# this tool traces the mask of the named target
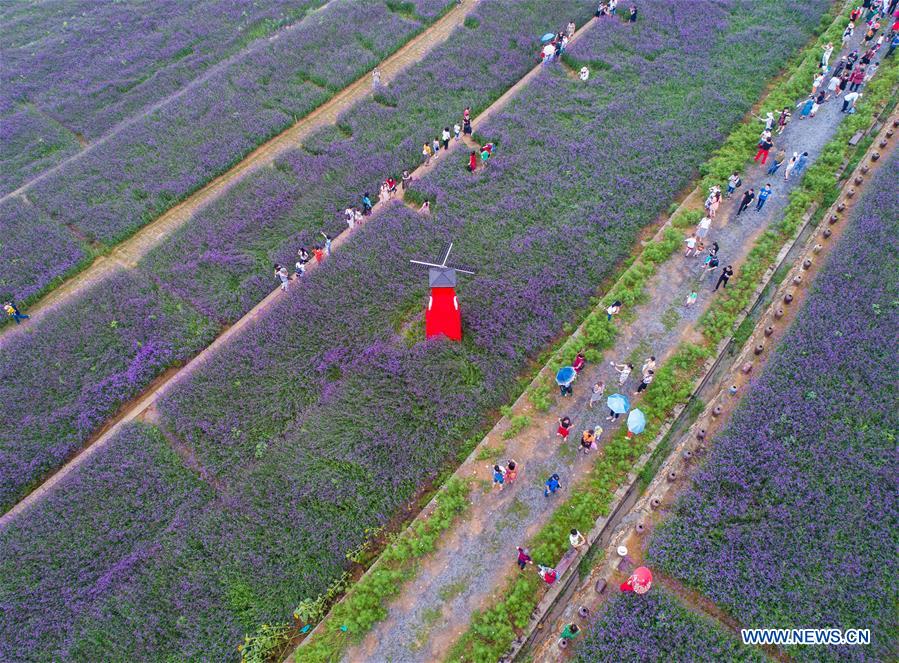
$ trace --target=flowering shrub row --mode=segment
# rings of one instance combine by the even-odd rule
[[[142,392],[149,382],[166,368],[198,351],[214,338],[217,327],[188,306],[128,272],[121,272],[98,283],[87,295],[28,322],[29,329],[0,342],[0,400],[4,404],[0,416],[0,510],[5,511],[51,471],[66,461],[124,402]]]
[[[864,200],[815,284],[796,322],[744,400],[726,431],[716,439],[709,461],[653,539],[649,551],[653,562],[705,593],[747,626],[790,628],[823,627],[870,628],[874,639],[870,647],[800,648],[790,654],[804,660],[865,660],[889,657],[896,630],[892,581],[896,573],[895,545],[897,507],[895,430],[899,424],[894,375],[899,324],[893,310],[897,285],[895,274],[868,268],[872,264],[886,264],[897,249],[899,158],[894,157],[869,186]]]

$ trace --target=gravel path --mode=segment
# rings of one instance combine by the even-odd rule
[[[345,655],[343,661],[391,661],[407,663],[443,660],[452,644],[467,628],[472,611],[490,605],[515,571],[515,547],[531,538],[548,520],[555,505],[566,498],[573,482],[588,469],[594,457],[575,452],[577,432],[597,424],[607,429],[602,438],[608,438],[614,426],[605,421],[606,408],[589,411],[587,386],[600,379],[610,385],[618,383],[608,361],[623,361],[635,353],[639,362],[652,353],[660,364],[682,339],[696,333],[692,326],[714,298],[713,288],[723,266],[734,264],[736,280],[740,278],[739,263],[744,259],[757,235],[781,216],[790,192],[801,178],[794,176],[785,183],[782,170],[769,177],[764,166],[753,166],[744,174],[742,187],[731,201],[723,201],[707,241],[720,243],[721,269],[706,277],[702,259],[684,258],[681,252],[659,268],[648,287],[649,301],[636,309],[636,318],[622,328],[617,345],[605,354],[605,362],[585,368],[574,394],[563,409],[533,420],[531,427],[514,439],[514,449],[498,453],[497,460],[515,459],[522,469],[517,483],[500,493],[475,489],[471,509],[463,521],[446,536],[442,546],[425,560],[421,571],[388,608],[388,617]],[[840,99],[826,102],[813,119],[799,120],[797,116],[775,143],[788,153],[808,151],[810,167],[843,118]],[[737,218],[736,201],[748,187],[759,188],[769,181],[774,191],[761,212],[755,212],[755,202]],[[484,461],[467,463],[458,469],[458,476],[490,479],[493,458]],[[556,417],[571,416],[575,432],[564,446],[555,435]],[[542,482],[552,472],[560,474],[563,491],[550,499],[543,497]],[[493,429],[484,441],[495,449],[503,446],[500,428]],[[687,295],[695,287],[700,297],[692,308],[682,306]],[[631,395],[638,383],[633,376],[625,387]],[[629,396],[636,406],[640,398]],[[635,377],[641,366],[635,362]],[[557,560],[535,560],[551,564]]]

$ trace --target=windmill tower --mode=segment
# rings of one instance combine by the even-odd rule
[[[411,263],[427,266],[429,270],[429,276],[430,296],[425,316],[426,326],[426,337],[431,338],[443,334],[455,341],[461,341],[462,334],[461,325],[461,314],[455,290],[457,279],[457,272],[474,275],[476,271],[448,263],[448,259],[453,246],[451,241],[443,250],[435,263],[410,260]]]

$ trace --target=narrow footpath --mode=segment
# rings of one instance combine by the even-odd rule
[[[199,210],[215,200],[231,186],[249,174],[270,164],[324,126],[336,124],[339,115],[373,92],[370,71],[355,81],[288,129],[258,147],[225,173],[217,177],[114,248],[109,254],[99,257],[86,269],[66,281],[29,307],[27,312],[36,318],[50,307],[57,305],[77,296],[121,268],[134,268],[141,259],[194,216]],[[481,0],[463,0],[446,14],[377,66],[381,73],[381,84],[388,84],[407,68],[417,63],[434,48],[446,41],[455,29],[462,25],[467,15]],[[9,334],[22,333],[28,325],[7,325],[5,329],[0,329],[0,339]]]
[[[388,617],[377,625],[359,645],[348,650],[343,660],[426,662],[445,659],[449,649],[468,626],[473,611],[491,606],[516,570],[516,545],[523,545],[548,522],[554,506],[569,495],[571,487],[592,464],[596,451],[586,457],[576,448],[582,429],[604,427],[600,445],[625,418],[613,424],[605,420],[608,409],[599,405],[592,411],[588,408],[589,386],[600,379],[608,385],[606,394],[616,392],[617,377],[608,362],[634,361],[635,371],[622,390],[638,408],[641,397],[632,395],[639,383],[640,365],[652,354],[660,365],[681,341],[696,335],[695,324],[715,296],[713,289],[723,267],[734,265],[734,280],[740,279],[740,267],[758,234],[781,218],[789,193],[802,178],[795,175],[785,182],[782,167],[776,175],[766,175],[767,167],[754,165],[743,175],[743,184],[731,200],[723,200],[705,244],[719,242],[721,267],[707,276],[702,258],[685,258],[681,250],[659,268],[648,286],[649,300],[634,311],[633,321],[624,324],[615,347],[606,352],[602,363],[587,366],[575,384],[575,395],[551,413],[534,418],[530,427],[511,441],[502,441],[505,422],[496,425],[478,449],[488,446],[498,451],[484,460],[470,461],[459,468],[457,476],[486,480],[485,489],[474,491],[471,509],[443,539],[441,547],[423,561],[421,571],[388,608]],[[841,100],[831,100],[824,104],[815,118],[800,120],[797,113],[782,135],[776,138],[776,149],[809,153],[809,167],[842,121]],[[517,482],[500,493],[489,488],[492,464],[514,458],[521,468]],[[755,211],[755,202],[737,218],[738,199],[750,186],[757,191],[768,181],[774,190],[761,212]],[[558,417],[569,416],[575,425],[570,440],[563,444],[555,434]],[[562,493],[546,499],[542,489],[543,480],[554,472],[561,477]],[[699,300],[690,308],[684,306],[685,298],[695,288]],[[549,565],[557,560],[535,560]]]

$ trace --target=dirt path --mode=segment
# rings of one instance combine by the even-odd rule
[[[172,233],[190,220],[196,212],[219,197],[225,190],[250,173],[270,164],[324,126],[335,124],[339,115],[372,92],[370,72],[360,78],[283,132],[261,145],[225,173],[217,177],[113,249],[108,255],[97,258],[91,266],[68,280],[29,307],[28,312],[35,318],[50,307],[57,305],[77,296],[121,267],[132,268],[146,255]],[[457,27],[461,26],[466,15],[478,4],[479,0],[463,0],[445,15],[378,65],[381,75],[382,84],[388,84],[407,68],[421,60],[434,48],[444,42]],[[0,333],[0,337],[24,331],[25,327],[8,325]],[[7,196],[22,195],[34,181]]]
[[[774,193],[759,213],[754,206],[736,218],[736,197],[722,204],[708,238],[720,244],[721,269],[707,276],[701,259],[683,257],[681,252],[660,267],[647,288],[651,298],[632,313],[633,321],[624,325],[615,347],[606,353],[602,364],[588,366],[578,381],[575,396],[549,415],[531,415],[533,424],[511,442],[501,440],[506,421],[502,420],[481,444],[503,450],[486,460],[466,462],[456,474],[490,480],[493,462],[513,458],[523,467],[517,484],[501,492],[476,493],[469,514],[423,564],[421,572],[389,607],[388,616],[359,645],[349,650],[343,660],[424,661],[442,660],[459,635],[467,628],[472,610],[487,605],[515,571],[515,546],[525,542],[549,520],[554,504],[567,496],[571,485],[590,467],[592,458],[576,451],[576,435],[585,428],[599,426],[606,428],[604,439],[615,426],[605,420],[606,408],[588,409],[588,386],[598,379],[615,386],[617,378],[607,362],[633,360],[637,368],[624,389],[636,406],[640,396],[633,396],[641,363],[650,354],[660,363],[683,340],[695,334],[694,323],[715,297],[713,289],[723,266],[734,264],[735,279],[741,278],[739,267],[759,233],[780,218],[799,176],[784,182],[783,171],[768,177],[765,166],[749,167],[739,193],[771,182]],[[814,120],[794,120],[776,143],[789,153],[809,151],[811,165],[841,122],[840,102],[830,101],[823,106]],[[555,436],[556,418],[565,414],[573,419],[575,435],[565,445]],[[562,494],[548,499],[542,493],[542,480],[554,471],[561,476]],[[700,296],[692,308],[682,306],[687,295],[694,287]],[[557,560],[536,560],[551,564]]]
[[[699,465],[685,462],[682,453],[696,442],[696,429],[706,429],[706,439],[712,439],[727,426],[731,415],[745,395],[749,379],[739,368],[747,361],[753,361],[753,374],[757,375],[774,348],[789,331],[793,321],[799,313],[817,275],[826,263],[825,257],[836,248],[839,238],[849,224],[843,221],[833,225],[823,223],[808,239],[797,253],[793,267],[776,291],[741,353],[734,358],[729,372],[718,380],[719,393],[706,403],[705,411],[691,428],[683,433],[672,445],[672,451],[657,473],[657,477],[630,511],[621,514],[606,550],[606,560],[593,569],[566,603],[555,608],[553,618],[529,650],[530,660],[548,663],[558,661],[561,655],[555,636],[566,623],[575,619],[575,607],[586,606],[595,615],[605,600],[616,595],[615,584],[623,581],[627,575],[616,569],[618,559],[613,551],[620,544],[625,544],[635,565],[642,563],[644,547],[656,525],[667,515],[669,507],[689,484],[692,473]],[[738,634],[741,624],[702,594],[653,569],[655,580],[678,596],[685,606],[718,622],[726,629]],[[879,146],[880,139],[899,117],[895,112],[889,119],[869,152],[878,151],[881,156],[878,163],[863,159],[857,171],[850,176],[846,188],[860,188],[851,180],[862,174],[868,182],[878,167],[889,160],[898,143],[895,137],[884,147]],[[835,212],[841,220],[849,218],[855,205],[863,198],[863,191],[850,198],[841,195],[844,210],[830,209],[824,218]],[[774,647],[762,647],[768,657],[778,660],[791,660],[784,652]],[[600,596],[594,590],[594,583],[601,578],[606,579],[611,590]],[[763,338],[768,349],[760,356],[754,356],[753,347]],[[723,387],[737,384],[739,397],[731,397]],[[790,306],[783,306],[783,296],[788,291],[795,297]],[[647,528],[642,536],[637,536],[634,529],[636,523],[643,523]],[[664,478],[672,469],[681,477],[672,483]],[[799,266],[807,255],[814,257],[808,269]],[[710,413],[715,406],[721,406],[720,414],[715,418]],[[792,279],[799,274],[804,279],[799,287]],[[653,498],[658,499],[661,506],[657,508],[650,505]],[[785,314],[779,319],[773,315],[778,308]],[[763,330],[769,326],[774,330],[769,337]],[[821,236],[826,228],[831,234],[829,239]],[[860,171],[865,164],[870,169],[866,175]]]

